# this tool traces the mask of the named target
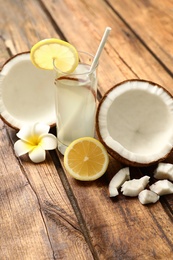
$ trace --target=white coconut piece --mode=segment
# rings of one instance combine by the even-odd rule
[[[143,204],[155,203],[159,200],[160,196],[154,192],[150,190],[145,189],[143,190],[139,193],[138,198],[142,205]]]
[[[54,100],[54,71],[43,70],[36,68],[32,63],[30,59],[30,53],[28,52],[26,53],[21,53],[15,56],[6,62],[3,67],[1,72],[0,81],[0,114],[2,119],[10,126],[16,129],[20,129],[23,125],[28,124],[33,124],[37,122],[42,122],[47,124],[51,126],[55,125],[56,120]]]
[[[151,191],[155,192],[156,193],[161,196],[162,195],[173,194],[173,185],[170,181],[166,180],[160,180],[156,182],[149,187]]]
[[[114,176],[111,180],[109,184],[108,190],[109,188],[109,193],[110,197],[114,197],[118,195],[119,194],[118,190],[120,187],[125,181],[130,179],[130,174],[129,167],[125,167],[125,168],[120,169]]]
[[[127,165],[138,166],[144,166],[153,164],[162,160],[171,152],[173,145],[173,99],[171,94],[162,87],[154,83],[142,80],[132,80],[123,82],[112,88],[104,95],[98,106],[96,117],[96,127],[98,136],[101,142],[104,144],[108,151],[114,158],[119,160]]]
[[[146,186],[149,182],[150,177],[148,176],[144,176],[139,179],[135,179],[124,182],[124,183],[121,188],[121,190],[123,194],[123,195],[133,197],[138,196],[139,193],[144,189],[145,189]]]
[[[155,171],[154,172],[154,177],[157,179],[167,179],[173,181],[173,164],[167,163],[159,163],[159,164]]]

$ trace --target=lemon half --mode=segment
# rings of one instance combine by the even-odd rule
[[[94,138],[88,137],[84,137],[76,140],[71,143],[66,150],[64,156],[64,164],[65,168],[70,175],[76,179],[84,181],[90,181],[95,180],[102,176],[106,171],[108,166],[109,160],[108,154],[104,146],[99,141]]]
[[[49,70],[53,70],[54,69],[54,65],[61,71],[66,73],[70,73],[74,71],[78,64],[79,60],[78,53],[74,46],[67,42],[59,39],[53,38],[49,39],[45,39],[40,41],[34,45],[31,49],[30,55],[32,63],[37,67],[43,69]]]

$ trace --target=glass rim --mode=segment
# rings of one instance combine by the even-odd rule
[[[69,72],[64,72],[57,68],[55,64],[55,59],[53,59],[53,64],[54,70],[58,72],[61,76],[63,75],[67,75],[74,76],[72,75],[76,76],[81,75],[85,75],[89,74],[88,75],[92,74],[95,69],[96,71],[96,69],[98,66],[99,62],[97,62],[97,63],[91,71],[89,71],[81,73],[74,73],[75,71],[68,73]],[[94,57],[94,55],[84,51],[76,51],[80,54],[81,53],[81,54],[85,54],[91,57],[93,61]],[[91,67],[92,62],[91,64],[85,63],[85,64],[90,66]],[[79,54],[79,63],[80,61],[80,56]]]

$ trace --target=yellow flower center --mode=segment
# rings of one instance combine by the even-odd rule
[[[39,136],[33,135],[35,136],[31,136],[28,140],[29,143],[33,146],[38,146],[40,144],[40,140]]]

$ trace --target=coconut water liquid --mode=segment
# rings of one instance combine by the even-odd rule
[[[88,76],[88,73],[90,66],[83,64],[79,64],[76,70],[72,76],[64,75],[59,77],[56,81],[56,107],[57,123],[57,127],[58,149],[63,153],[69,144],[74,140],[81,137],[88,136],[94,137],[95,124],[96,102],[96,92],[97,86],[96,71]]]

